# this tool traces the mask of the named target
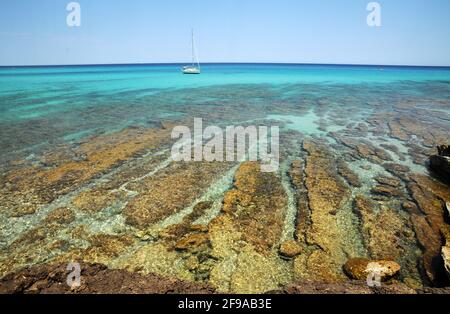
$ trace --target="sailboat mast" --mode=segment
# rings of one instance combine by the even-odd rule
[[[196,55],[194,31],[195,30],[191,29],[192,33],[192,66],[198,65],[197,66],[197,68],[200,69],[200,64],[198,58],[198,56]]]
[[[192,39],[192,66],[196,65],[195,64],[195,55],[194,40],[194,31],[195,30],[191,29]]]

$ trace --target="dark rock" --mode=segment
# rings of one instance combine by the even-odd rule
[[[437,173],[443,177],[450,179],[450,146],[444,145],[437,147],[438,153],[438,155],[434,155],[430,157],[430,167]]]
[[[444,156],[434,155],[430,157],[430,167],[436,172],[442,176],[450,179],[450,157],[446,156]]]
[[[440,156],[445,156],[450,157],[450,146],[446,145],[442,145],[437,147],[439,157]]]
[[[180,294],[210,294],[215,293],[215,290],[207,285],[187,282],[176,279],[169,279],[155,274],[143,275],[136,273],[132,273],[125,270],[112,270],[101,264],[89,264],[81,263],[81,286],[72,288],[66,284],[67,277],[71,271],[66,270],[67,265],[41,265],[23,269],[17,272],[9,274],[4,277],[0,280],[0,294],[13,294],[21,293],[28,294],[32,293],[47,294],[65,294],[69,293],[82,294],[165,294],[169,293]]]

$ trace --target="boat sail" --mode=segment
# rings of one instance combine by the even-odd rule
[[[192,29],[192,65],[190,66],[185,66],[182,68],[182,72],[185,74],[200,74],[201,72],[200,64],[196,55],[195,45],[194,36],[194,32]]]

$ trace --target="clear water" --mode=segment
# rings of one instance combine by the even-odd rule
[[[191,76],[181,74],[179,65],[139,65],[0,68],[0,174],[15,167],[8,162],[22,157],[33,163],[42,151],[51,150],[60,143],[77,142],[92,135],[119,130],[129,126],[158,127],[166,120],[192,122],[193,117],[204,118],[204,124],[229,125],[266,123],[280,125],[282,161],[279,176],[287,197],[287,211],[282,240],[292,237],[295,224],[295,192],[286,173],[292,160],[305,157],[301,151],[301,140],[310,137],[327,142],[331,154],[347,159],[348,167],[358,174],[362,187],[352,189],[353,197],[359,194],[369,195],[377,175],[391,176],[381,165],[365,159],[354,160],[342,152],[333,133],[378,147],[384,144],[394,145],[403,158],[387,150],[393,161],[410,168],[412,172],[427,174],[426,166],[414,162],[412,153],[416,148],[429,149],[416,141],[402,141],[391,137],[387,128],[377,133],[373,124],[369,132],[351,133],[360,122],[369,125],[376,115],[382,113],[382,119],[410,118],[417,123],[417,129],[409,130],[411,136],[424,135],[423,125],[428,125],[437,137],[444,137],[450,133],[450,68],[378,67],[364,66],[213,64],[203,66],[201,75]],[[71,206],[71,199],[84,189],[89,189],[124,170],[118,167],[105,175],[49,204],[44,204],[36,214],[13,219],[0,212],[1,233],[7,235],[0,238],[0,246],[10,243],[21,233],[39,224],[40,219],[57,207]],[[207,223],[219,213],[225,191],[231,187],[236,166],[225,173],[196,201],[211,201],[214,205],[196,223]],[[93,232],[129,232],[123,216],[112,214],[108,208],[98,217],[86,214],[75,223],[89,225]],[[352,200],[348,200],[338,218],[341,227],[347,231],[346,245],[363,257],[364,253],[361,243],[358,220],[352,211]],[[170,165],[170,159],[164,160],[151,171],[146,170],[120,187],[131,198],[137,195],[127,188],[129,183],[142,182]],[[153,226],[158,230],[178,222],[192,209],[196,202]],[[406,275],[419,278],[416,270],[410,270],[406,265],[417,265],[415,241],[403,261]],[[404,215],[399,201],[393,198],[386,201],[400,215]],[[159,256],[152,254],[145,259],[151,265]],[[38,254],[42,260],[49,260],[46,251]],[[288,263],[280,260],[283,266],[275,265],[283,271]],[[39,163],[38,168],[47,166]],[[161,149],[160,155],[167,153]]]
[[[100,66],[22,67],[0,67],[0,128],[3,134],[0,139],[2,153],[9,153],[49,142],[73,140],[97,133],[119,129],[131,125],[150,125],[162,119],[175,119],[193,114],[200,115],[224,106],[239,106],[243,102],[252,106],[260,106],[261,112],[285,122],[288,114],[288,128],[295,128],[308,134],[317,132],[317,124],[313,119],[321,112],[295,112],[295,106],[300,107],[322,97],[331,106],[348,106],[343,98],[359,95],[361,102],[353,104],[363,108],[366,101],[374,98],[381,104],[385,98],[387,106],[390,97],[433,95],[438,88],[440,96],[449,96],[450,68],[441,68],[303,65],[236,64],[209,64],[202,66],[203,74],[196,76],[188,76],[180,74],[180,65],[122,65]],[[191,110],[196,105],[201,106],[201,110]],[[235,114],[233,121],[241,121]],[[228,119],[224,115],[222,123]]]

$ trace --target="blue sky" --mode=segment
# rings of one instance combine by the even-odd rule
[[[366,21],[368,0],[172,0],[80,0],[82,25],[78,28],[69,28],[66,24],[66,6],[69,0],[1,0],[0,5],[0,65],[131,63],[185,62],[190,60],[190,28],[195,28],[200,60],[204,62],[265,62],[429,65],[450,65],[450,0],[378,0],[382,7],[382,26],[378,28],[368,28]]]

